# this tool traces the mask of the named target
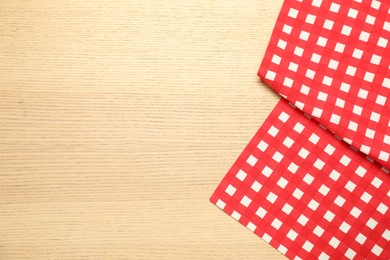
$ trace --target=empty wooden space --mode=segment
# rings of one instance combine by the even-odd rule
[[[161,1],[121,0],[117,1],[67,0],[0,0],[0,259],[284,259],[278,252],[209,202],[209,197],[234,161],[277,102],[278,97],[257,78],[256,74],[281,6],[282,0],[184,1],[173,0]]]

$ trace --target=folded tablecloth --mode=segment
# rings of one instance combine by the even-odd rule
[[[390,37],[390,4],[373,0],[347,0],[343,1],[319,0],[292,0],[284,2],[258,75],[271,87],[287,100],[280,101],[224,178],[210,199],[213,203],[268,242],[289,258],[350,259],[390,259],[390,178],[388,171],[390,164],[390,54],[388,44]]]

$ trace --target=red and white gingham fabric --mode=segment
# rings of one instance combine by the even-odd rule
[[[216,205],[291,259],[353,259],[390,259],[390,236],[389,223],[390,191],[389,176],[381,170],[379,165],[370,162],[360,153],[349,148],[347,144],[338,140],[328,131],[323,129],[314,121],[304,116],[302,112],[291,106],[285,100],[281,100],[226,175],[210,199]]]
[[[390,176],[386,173],[390,167],[390,72],[390,3],[373,0],[291,0],[284,3],[258,74],[270,86],[294,105],[288,105],[286,100],[281,100],[229,171],[209,200],[291,259],[390,259]]]
[[[390,12],[390,1],[362,0],[313,0],[307,1],[291,0],[284,3],[276,24],[275,28],[258,74],[265,82],[300,109],[309,114],[345,141],[371,157],[386,167],[390,168]]]

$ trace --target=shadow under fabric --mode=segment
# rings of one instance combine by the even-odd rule
[[[213,203],[270,244],[290,259],[390,259],[390,174],[390,64],[390,3],[369,0],[365,1],[353,0],[338,1],[322,0],[295,0],[284,2],[258,74],[266,83],[283,97],[225,176],[210,199]]]

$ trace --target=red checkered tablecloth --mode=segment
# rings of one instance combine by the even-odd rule
[[[226,175],[210,199],[216,205],[287,256],[292,259],[390,259],[390,177],[388,173],[390,166],[390,40],[390,3],[373,0],[292,0],[284,2],[258,75],[271,87],[287,100],[281,100]]]

